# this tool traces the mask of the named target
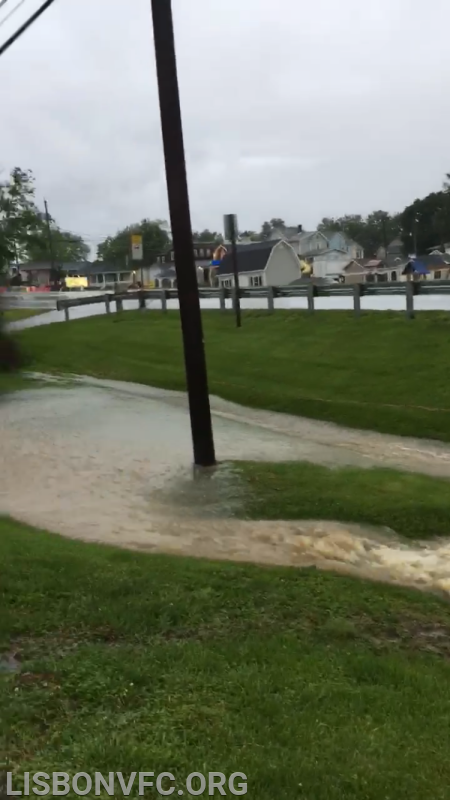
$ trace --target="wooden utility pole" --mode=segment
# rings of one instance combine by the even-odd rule
[[[158,88],[168,196],[177,282],[192,435],[195,464],[205,468],[216,464],[208,389],[207,372],[197,275],[194,255],[184,148],[171,4],[171,0],[151,0]]]
[[[51,269],[51,275],[53,275],[53,282],[56,283],[56,268],[54,252],[53,245],[53,240],[51,226],[51,220],[48,209],[48,205],[46,200],[44,200],[45,212],[47,235],[50,257]]]

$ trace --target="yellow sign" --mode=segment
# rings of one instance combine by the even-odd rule
[[[143,242],[142,235],[136,234],[131,236],[131,252],[133,260],[143,260]]]

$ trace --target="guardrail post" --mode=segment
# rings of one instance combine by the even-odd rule
[[[121,298],[115,298],[116,306],[116,311],[118,312],[122,312],[123,310],[123,302]]]
[[[146,301],[145,296],[143,293],[139,293],[138,300],[138,304],[139,310],[146,310]]]
[[[353,287],[353,291],[354,309],[355,316],[359,317],[361,314],[361,301],[362,287],[360,283],[355,283]]]
[[[69,311],[69,307],[65,305],[64,310],[65,321],[70,321]]]
[[[105,309],[107,314],[111,313],[110,303],[110,299],[109,295],[106,294],[104,300],[105,298]]]
[[[274,311],[274,290],[272,286],[268,286],[267,288],[267,292],[268,308],[269,313],[273,313]]]
[[[313,313],[315,309],[314,302],[314,285],[312,282],[308,285],[307,290],[307,295],[308,311],[309,313]]]
[[[413,281],[407,280],[405,285],[406,297],[406,317],[413,320],[415,315],[414,310],[414,297],[415,289]]]
[[[167,312],[167,298],[166,291],[163,289],[161,292],[161,300],[162,312],[165,313]]]
[[[219,291],[219,297],[220,309],[222,312],[226,311],[226,299],[225,290],[222,286]]]

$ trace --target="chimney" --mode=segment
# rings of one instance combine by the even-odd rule
[[[297,227],[297,231],[299,234],[303,232],[303,226],[300,224],[298,224]]]

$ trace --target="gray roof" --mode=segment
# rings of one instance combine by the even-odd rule
[[[237,265],[239,273],[264,271],[273,249],[279,242],[284,240],[272,240],[237,246]],[[224,257],[219,267],[219,275],[227,275],[233,273],[233,265],[232,252],[230,251]]]
[[[19,270],[24,271],[31,271],[48,270],[52,268],[52,265],[50,261],[34,261],[30,262],[24,262],[19,264]],[[66,271],[83,271],[91,266],[91,262],[60,262],[55,260],[55,265],[60,268]]]

